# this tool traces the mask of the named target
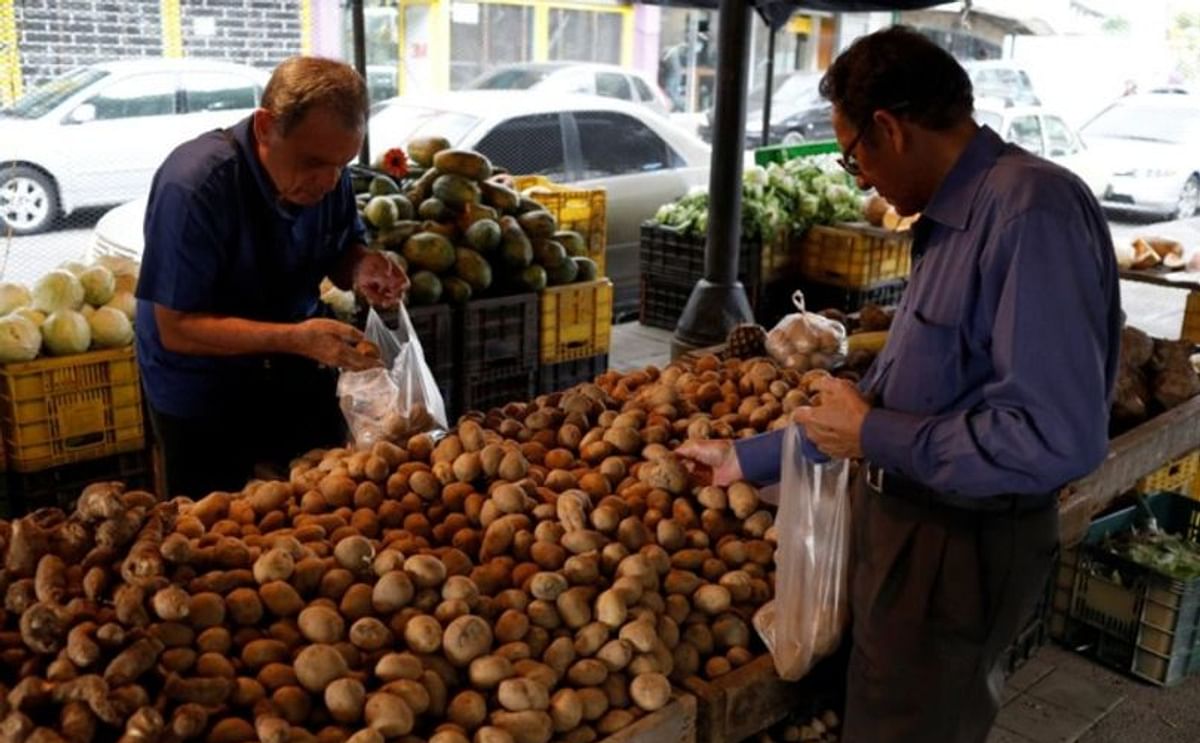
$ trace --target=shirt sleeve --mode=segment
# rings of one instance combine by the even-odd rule
[[[194,189],[170,182],[155,185],[148,202],[144,225],[145,246],[136,297],[182,312],[209,312],[214,310],[213,299],[217,296],[216,285],[222,260],[220,250],[229,237],[223,234],[226,223],[219,205],[204,189]]]
[[[868,413],[863,430],[863,448],[868,460],[943,492],[970,496],[1050,492],[1096,468],[1107,454],[1111,343],[1116,343],[1112,318],[1120,314],[1111,241],[1080,208],[1075,214],[1037,210],[1020,215],[1001,227],[997,239],[983,254],[980,267],[984,281],[995,285],[996,303],[989,342],[994,376],[984,383],[982,401],[969,410],[929,417],[878,408]]]
[[[785,428],[734,441],[734,449],[744,480],[761,484],[770,484],[780,481],[784,435],[787,429]],[[824,463],[830,461],[830,457],[822,453],[806,437],[801,427],[800,434],[800,453],[807,459],[815,463]]]

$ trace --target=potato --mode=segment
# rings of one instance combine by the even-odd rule
[[[650,622],[640,621],[632,621],[622,627],[619,633],[619,638],[630,643],[637,652],[644,653],[651,652],[657,640],[656,626]]]
[[[287,581],[291,576],[295,568],[295,562],[292,554],[282,549],[274,548],[261,555],[255,562],[253,568],[254,579],[261,585],[275,581]]]
[[[364,717],[368,725],[386,738],[391,738],[406,735],[412,731],[415,721],[414,714],[405,701],[398,696],[387,693],[374,693],[368,697],[364,710]]]
[[[324,688],[335,680],[344,677],[348,672],[349,668],[345,659],[332,645],[322,644],[316,644],[305,647],[296,657],[295,668],[297,678],[302,686],[309,691],[315,693],[323,692]]]
[[[375,674],[381,681],[388,682],[403,679],[416,680],[421,678],[423,671],[422,663],[416,656],[409,653],[390,653],[380,658],[375,667]]]
[[[349,536],[337,542],[334,548],[334,556],[341,567],[356,574],[368,574],[371,570],[371,566],[375,556],[375,551],[370,541],[364,537],[358,536]]]
[[[593,593],[592,589],[585,587],[573,587],[559,595],[555,602],[558,612],[566,626],[573,629],[581,628],[590,622],[592,618],[592,612],[590,604]]]
[[[602,735],[611,735],[616,733],[633,723],[636,719],[632,713],[626,710],[618,710],[608,711],[596,724],[596,730]]]
[[[629,685],[629,693],[634,703],[643,710],[649,712],[657,711],[666,705],[670,698],[671,686],[665,675],[655,673],[637,675]]]
[[[544,663],[555,671],[558,677],[563,676],[568,668],[576,659],[573,641],[568,637],[559,637],[550,643],[542,657]]]
[[[469,665],[468,676],[473,686],[480,689],[492,689],[498,686],[501,681],[513,677],[516,673],[511,662],[507,658],[496,655],[489,655],[476,658]]]
[[[708,584],[697,588],[692,598],[693,606],[709,615],[716,615],[728,610],[731,606],[732,598],[728,589],[719,585]]]
[[[583,718],[583,705],[576,690],[565,688],[557,691],[550,700],[549,712],[556,733],[564,733],[573,730],[579,726]]]
[[[447,659],[454,665],[460,667],[467,666],[471,661],[487,652],[491,646],[493,638],[490,625],[478,616],[465,616],[454,620],[446,629],[443,638],[443,643]]]
[[[526,608],[526,613],[533,626],[553,630],[559,628],[562,624],[560,612],[553,603],[541,600],[535,600]]]
[[[631,662],[633,655],[633,646],[627,641],[616,639],[609,641],[597,651],[596,656],[611,672],[617,672],[623,669]]]
[[[445,581],[447,576],[446,569],[442,562],[432,555],[415,555],[405,560],[404,571],[409,574],[417,588],[440,588]]]
[[[758,509],[759,501],[756,489],[750,484],[743,482],[735,482],[728,487],[727,492],[729,507],[738,519],[747,519]]]
[[[614,590],[610,589],[601,593],[596,601],[596,619],[603,624],[613,629],[617,629],[624,624],[627,614],[626,600]]]
[[[436,653],[440,649],[442,642],[442,627],[438,620],[428,615],[418,615],[408,621],[404,628],[404,637],[409,649],[414,652],[424,654]],[[358,621],[365,622],[366,618]],[[351,631],[353,637],[353,627]]]
[[[576,690],[577,696],[583,708],[583,719],[589,722],[599,720],[609,709],[609,700],[607,694],[600,689],[594,688]]]
[[[373,589],[364,583],[356,583],[348,588],[343,595],[338,607],[339,611],[347,620],[352,621],[365,617],[372,614],[372,603]]]
[[[237,588],[230,592],[225,599],[228,616],[232,619],[235,624],[246,626],[256,625],[262,619],[264,611],[262,603],[257,593],[249,588]]]
[[[528,591],[537,599],[545,601],[554,601],[570,587],[568,579],[559,573],[541,572],[532,577]]]
[[[712,624],[712,633],[716,647],[722,649],[737,648],[735,647],[748,648],[750,641],[750,632],[748,624],[735,614],[723,614]]]
[[[468,731],[476,730],[486,720],[487,712],[487,705],[485,697],[474,690],[466,690],[458,693],[450,702],[447,709],[447,719],[452,723]]]
[[[495,622],[494,633],[496,641],[503,643],[519,642],[529,630],[530,624],[528,616],[522,612],[514,609],[508,609]]]
[[[302,635],[310,642],[332,644],[340,641],[344,638],[345,625],[341,616],[334,610],[326,606],[310,606],[299,613],[298,626]]]
[[[443,585],[441,593],[444,600],[463,600],[470,606],[476,605],[479,598],[479,591],[477,586],[468,578],[462,575],[451,575]]]
[[[415,716],[421,715],[428,711],[431,701],[431,697],[423,684],[416,681],[401,679],[387,684],[381,691],[398,696],[403,699]]]
[[[495,727],[505,730],[511,734],[515,743],[548,743],[553,735],[553,724],[550,717],[546,712],[528,710],[517,712],[496,712],[491,715],[491,722]]]
[[[357,722],[362,716],[365,704],[366,692],[362,682],[353,678],[342,678],[334,681],[325,688],[324,699],[326,707],[335,721],[342,723],[350,723]]]
[[[251,670],[256,670],[272,663],[281,663],[289,660],[290,656],[288,648],[283,642],[271,639],[258,639],[245,644],[241,654],[241,660],[244,667]]]
[[[473,739],[473,743],[515,743],[515,739],[513,735],[506,730],[490,726],[484,726],[477,730]]]
[[[282,580],[277,580],[262,585],[259,589],[259,595],[266,608],[278,617],[286,617],[298,614],[305,605],[304,600],[290,583]]]
[[[732,669],[731,665],[726,658],[720,656],[716,656],[709,659],[706,663],[704,669],[706,678],[714,679],[729,673]]]
[[[497,697],[501,705],[506,709],[513,712],[519,712],[529,710],[546,710],[549,706],[549,695],[546,687],[539,683],[527,678],[508,678],[499,683]]]
[[[407,573],[401,570],[391,570],[380,577],[373,587],[371,595],[371,604],[376,613],[389,614],[397,611],[409,605],[413,598],[415,593],[413,582]]]
[[[568,669],[567,678],[572,684],[578,687],[595,686],[602,684],[608,675],[608,669],[602,661],[591,659],[578,660]]]
[[[356,647],[369,652],[381,649],[392,644],[392,634],[385,624],[374,617],[362,617],[353,623],[349,631],[349,640]]]

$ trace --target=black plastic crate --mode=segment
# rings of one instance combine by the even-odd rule
[[[537,367],[540,348],[538,296],[535,292],[510,296],[469,301],[458,313],[457,326],[460,340],[458,368],[464,379],[468,380],[483,373],[508,376],[534,372]],[[462,392],[466,396],[468,384],[464,384]]]
[[[670,330],[675,330],[679,319],[690,297],[695,282],[675,281],[662,277],[643,274],[640,279],[641,295],[639,313],[639,320],[642,325]]]
[[[1134,562],[1105,548],[1104,539],[1130,529],[1139,522],[1138,508],[1133,506],[1094,521],[1078,550],[1062,634],[1062,642],[1103,663],[1158,685],[1169,686],[1200,672],[1200,578],[1180,580]],[[1193,542],[1200,541],[1200,502],[1170,492],[1145,497],[1160,529]]]
[[[421,344],[427,364],[437,377],[440,370],[452,370],[458,357],[456,346],[457,337],[454,331],[454,310],[449,304],[440,303],[432,305],[412,307],[405,307],[412,325]],[[383,310],[376,309],[377,313],[388,328],[395,329],[399,327],[399,318],[397,309]],[[365,326],[367,311],[364,307],[359,313],[356,324],[361,328]]]
[[[1057,551],[1051,562],[1045,587],[1038,599],[1031,616],[1027,618],[1017,636],[1004,652],[1003,661],[1006,673],[1011,675],[1037,654],[1041,647],[1046,644],[1049,633],[1049,623],[1055,595],[1059,558]]]
[[[652,222],[644,222],[641,227],[639,250],[639,266],[641,274],[672,280],[678,283],[693,283],[704,276],[706,236],[692,235]],[[747,287],[756,286],[761,281],[762,243],[760,239],[743,237],[738,256],[738,277]]]
[[[44,507],[57,507],[70,510],[84,488],[91,483],[105,481],[123,481],[129,489],[153,489],[153,469],[149,451],[141,450],[82,462],[59,466],[32,473],[9,472],[6,478],[7,492],[4,507],[12,517]]]
[[[527,402],[535,396],[537,373],[535,367],[525,371],[511,372],[477,371],[465,374],[462,380],[460,397],[457,408],[451,418],[455,420],[464,413],[473,410],[485,412],[512,402]]]
[[[593,381],[595,377],[608,370],[608,354],[601,354],[595,356],[552,364],[539,366],[538,375],[537,394],[545,394],[564,390],[579,384]]]

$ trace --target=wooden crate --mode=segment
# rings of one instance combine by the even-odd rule
[[[713,681],[704,681],[694,677],[683,683],[686,689],[697,696],[696,738],[699,743],[731,743],[745,740],[782,720],[803,697],[802,682],[782,681],[776,673],[772,657],[765,654]]]
[[[644,716],[632,724],[614,734],[600,740],[600,743],[694,743],[696,739],[696,725],[697,699],[690,694],[674,693],[671,701],[662,709]]]

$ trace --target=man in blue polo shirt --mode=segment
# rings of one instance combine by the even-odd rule
[[[368,101],[362,78],[343,62],[300,56],[282,63],[274,72],[253,115],[228,129],[207,133],[173,150],[154,178],[144,223],[146,245],[137,293],[137,353],[156,438],[164,458],[167,495],[203,496],[212,490],[239,490],[260,461],[284,462],[310,448],[340,444],[344,441],[335,392],[336,369],[364,369],[378,363],[354,348],[362,335],[350,325],[320,316],[319,283],[326,275],[342,288],[355,287],[372,305],[395,306],[408,280],[390,260],[367,249],[345,165],[359,153],[366,125]]]
[[[923,214],[914,229],[913,272],[885,347],[859,387],[833,377],[819,384],[820,404],[796,411],[807,440],[827,456],[864,459],[853,503],[852,571],[849,592],[853,639],[843,740],[849,743],[984,743],[1003,692],[1003,655],[1044,590],[1057,542],[1057,491],[1094,468],[1106,457],[1109,406],[1116,376],[1122,318],[1114,253],[1105,218],[1089,189],[1076,176],[1005,141],[972,120],[973,94],[967,73],[947,53],[916,32],[898,26],[858,39],[826,72],[820,92],[833,103],[833,123],[845,170],[890,200],[901,214]],[[679,451],[714,466],[714,482],[778,480],[781,432],[729,442],[689,442]]]

